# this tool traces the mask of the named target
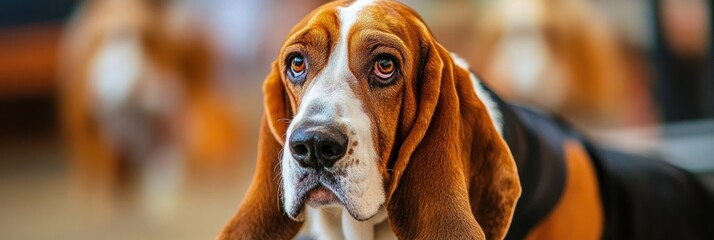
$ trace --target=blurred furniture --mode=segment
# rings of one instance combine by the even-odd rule
[[[55,113],[53,97],[55,85],[55,72],[57,60],[56,52],[63,23],[73,9],[76,0],[39,0],[35,1],[13,0],[2,0],[0,4],[0,114],[0,147],[7,149],[14,149],[19,148],[17,144],[28,142],[34,143],[45,142],[53,137]],[[12,157],[5,152],[0,154],[0,159],[7,163]]]
[[[662,114],[661,119],[666,122],[670,122],[708,118],[714,118],[714,77],[712,73],[711,35],[712,31],[712,1],[698,0],[687,1],[669,0],[652,0],[655,35],[654,43],[655,69],[655,94]]]
[[[613,149],[647,155],[656,155],[679,167],[698,173],[714,173],[714,163],[712,155],[712,146],[714,146],[714,120],[691,120],[689,121],[681,121],[674,123],[669,123],[662,126],[657,126],[653,125],[628,128],[624,128],[601,132],[593,136],[596,142]]]
[[[60,36],[61,26],[57,24],[45,24],[39,25],[0,29],[0,64],[0,98],[14,98],[32,96],[40,96],[49,94],[54,90],[55,83],[57,51],[57,47]]]
[[[31,97],[40,97],[48,95],[54,91],[55,67],[57,59],[56,52],[63,23],[74,7],[76,0],[45,0],[39,1],[5,0],[0,2],[0,99]]]

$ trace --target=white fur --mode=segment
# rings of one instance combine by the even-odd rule
[[[494,126],[502,136],[503,130],[503,121],[502,114],[498,108],[498,106],[491,95],[483,86],[480,81],[470,70],[469,64],[462,58],[455,53],[451,53],[452,58],[456,65],[467,71],[469,71],[476,95],[482,101],[486,107],[489,115]]]
[[[348,214],[344,213],[342,215],[342,220],[343,232],[345,239],[350,240],[364,240],[379,239],[385,236],[376,236],[375,225],[376,225],[385,221],[388,216],[387,212],[384,208],[380,208],[380,209],[376,215],[370,219],[362,222],[357,221]]]
[[[377,229],[377,225],[385,223],[388,216],[386,209],[380,208],[378,212],[375,216],[368,220],[360,222],[353,218],[340,207],[327,207],[325,208],[308,208],[307,236],[322,240],[346,239],[349,240],[366,240],[377,239],[382,240],[393,239],[397,239],[390,227],[386,224]]]
[[[326,207],[317,209],[309,207],[306,209],[307,213],[307,230],[306,234],[310,237],[320,240],[326,240],[343,239],[344,237],[342,229],[341,215],[343,214],[350,215],[342,212],[342,207]]]
[[[338,8],[340,23],[340,36],[330,56],[326,66],[313,80],[307,88],[297,112],[288,129],[286,141],[297,124],[309,120],[330,121],[347,127],[347,135],[350,139],[350,144],[355,141],[359,142],[352,156],[360,162],[349,165],[346,161],[347,156],[339,161],[331,168],[326,170],[330,172],[336,172],[342,170],[346,173],[345,177],[336,176],[345,196],[345,204],[352,206],[355,214],[361,218],[367,218],[375,215],[385,200],[385,195],[378,167],[378,158],[372,137],[373,130],[371,120],[362,107],[362,102],[351,89],[350,84],[357,84],[358,79],[349,71],[348,43],[346,38],[352,26],[358,19],[360,11],[373,1],[358,1],[344,8]],[[373,228],[374,224],[371,220],[360,222],[353,219],[346,211],[342,211],[347,219],[342,220],[343,224],[337,225],[320,219],[325,213],[313,214],[307,213],[311,221],[315,221],[315,227],[311,228],[313,235],[329,237],[338,233],[352,236],[363,237],[370,236],[364,230]],[[286,212],[290,212],[296,205],[297,198],[295,190],[298,178],[305,174],[306,170],[301,168],[291,156],[290,148],[286,145],[282,155],[283,197]],[[322,110],[318,113],[306,114],[307,110],[318,104]],[[335,230],[339,225],[343,228]]]
[[[126,102],[139,81],[142,71],[142,66],[144,65],[142,48],[138,34],[131,32],[127,32],[126,35],[115,37],[110,35],[104,41],[98,52],[94,58],[88,73],[91,87],[98,98],[98,103],[100,107],[107,109],[115,109]]]

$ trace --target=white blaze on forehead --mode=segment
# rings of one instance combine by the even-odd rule
[[[340,24],[340,32],[341,36],[340,39],[346,39],[347,35],[349,31],[356,21],[359,15],[359,12],[367,6],[372,4],[375,0],[357,0],[347,7],[342,8],[338,8],[339,12]]]
[[[349,32],[357,20],[360,12],[362,10],[367,6],[374,2],[373,0],[359,0],[346,7],[342,8],[338,7],[338,15],[340,22],[340,35],[334,51],[330,57],[328,63],[328,69],[324,69],[329,73],[333,71],[338,71],[345,78],[348,74],[353,80],[354,78],[349,70],[348,47],[348,38]]]
[[[451,53],[452,58],[456,65],[469,72],[474,88],[476,94],[479,99],[483,102],[487,109],[489,115],[494,126],[501,136],[503,132],[503,121],[502,114],[499,109],[497,104],[491,95],[483,86],[479,79],[469,70],[470,68],[469,64],[463,59],[455,53]]]
[[[355,96],[349,86],[348,82],[357,80],[351,72],[349,68],[348,43],[348,35],[350,30],[359,17],[359,12],[375,1],[371,0],[359,0],[346,7],[338,7],[337,12],[340,23],[340,35],[330,56],[326,67],[314,79],[303,97],[301,106],[295,119],[303,118],[303,114],[312,101],[319,99],[323,100],[342,97],[348,97],[355,100]]]
[[[93,90],[99,98],[99,104],[103,107],[114,109],[126,101],[139,80],[142,71],[143,59],[143,54],[139,36],[133,32],[124,32],[119,36],[114,36],[110,35],[105,39],[93,60],[88,75],[89,83]]]

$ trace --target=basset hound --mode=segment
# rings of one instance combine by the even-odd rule
[[[59,97],[62,126],[69,150],[74,184],[92,195],[117,195],[101,197],[108,201],[125,194],[114,194],[118,191],[138,188],[141,194],[159,197],[158,205],[166,205],[165,196],[175,194],[184,181],[210,172],[216,174],[235,165],[236,146],[240,145],[231,103],[221,98],[213,83],[211,46],[205,35],[195,30],[199,24],[181,8],[169,1],[123,0],[97,0],[84,3],[67,27],[61,51]]]
[[[257,168],[252,184],[237,212],[220,233],[218,239],[286,239],[296,237],[305,221],[304,236],[320,239],[364,239],[397,237],[401,239],[504,239],[691,238],[713,236],[705,219],[713,214],[711,197],[691,174],[661,162],[634,158],[623,160],[624,154],[601,151],[557,121],[526,108],[506,104],[473,74],[466,63],[440,45],[415,11],[398,2],[382,0],[333,1],[313,11],[292,29],[264,84],[265,113],[262,121]]]

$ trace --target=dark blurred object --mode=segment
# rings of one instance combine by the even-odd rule
[[[714,117],[714,79],[712,73],[711,35],[712,31],[712,9],[711,2],[703,0],[653,0],[656,36],[655,40],[656,74],[656,83],[655,90],[657,101],[661,108],[662,118],[664,122],[670,122]]]
[[[78,0],[50,0],[38,1],[16,0],[4,0],[0,2],[0,28],[11,26],[41,24],[56,22],[62,22],[68,17]]]

